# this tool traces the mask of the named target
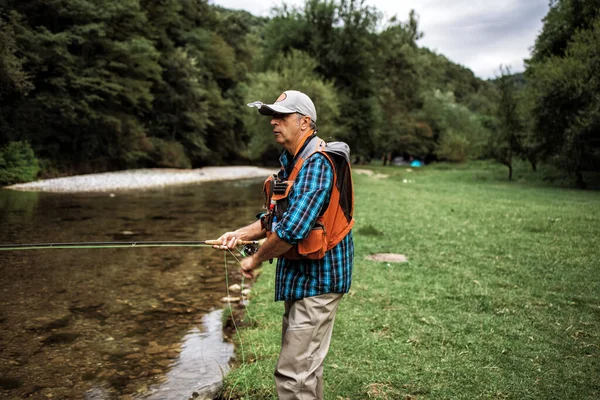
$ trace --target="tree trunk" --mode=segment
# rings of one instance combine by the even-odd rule
[[[510,182],[512,180],[513,170],[512,166],[511,164],[507,164],[507,165],[509,169],[509,176],[508,178]]]
[[[531,165],[533,172],[537,172],[537,161],[533,158],[529,158],[529,161]]]
[[[577,169],[575,173],[576,175],[576,184],[578,188],[582,189],[586,189],[588,187],[583,179],[583,176],[581,170]]]

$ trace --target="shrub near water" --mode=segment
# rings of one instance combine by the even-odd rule
[[[28,142],[10,142],[0,150],[0,185],[8,185],[17,183],[28,182],[34,180],[40,170],[38,160]]]

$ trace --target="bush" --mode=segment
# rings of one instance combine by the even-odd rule
[[[258,100],[269,104],[275,101],[282,92],[293,88],[307,94],[313,101],[317,109],[318,119],[318,127],[322,138],[330,141],[347,139],[344,132],[336,121],[339,116],[339,102],[338,95],[332,83],[322,80],[315,71],[318,65],[316,61],[303,52],[294,50],[274,62],[275,71],[252,74],[248,84],[244,87],[246,104]],[[266,164],[276,163],[283,149],[273,139],[272,128],[269,124],[270,118],[260,115],[255,108],[246,107],[243,116],[244,125],[249,135],[248,151],[242,155],[252,160],[260,160]]]
[[[17,183],[28,182],[34,180],[40,170],[39,162],[28,142],[10,142],[0,150],[0,185],[9,185]]]
[[[467,161],[469,154],[469,150],[470,144],[465,136],[451,131],[442,136],[436,151],[437,158],[444,160],[461,163]]]
[[[153,149],[150,152],[150,158],[152,161],[153,166],[164,168],[182,168],[186,169],[191,168],[191,163],[189,159],[185,154],[185,150],[182,144],[178,142],[165,140],[154,137],[153,136],[150,140]]]

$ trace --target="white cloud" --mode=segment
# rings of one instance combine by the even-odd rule
[[[511,65],[514,72],[524,71],[523,59],[528,58],[536,37],[542,27],[542,19],[548,11],[548,0],[413,0],[367,0],[366,4],[376,7],[388,17],[395,15],[401,20],[406,20],[411,9],[415,10],[419,17],[419,28],[425,34],[419,44],[444,55],[451,60],[469,68],[480,78],[493,78],[501,65]],[[258,1],[254,0],[213,0],[214,3],[229,8],[244,9],[256,15],[268,16],[272,7],[283,4],[280,0]],[[288,4],[302,5],[304,0],[287,1]]]

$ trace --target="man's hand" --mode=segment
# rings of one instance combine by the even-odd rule
[[[257,219],[257,221],[247,226],[238,229],[234,231],[226,232],[217,239],[222,244],[218,245],[213,245],[213,248],[224,250],[233,250],[242,241],[257,240],[265,237],[266,233],[262,227],[261,221]]]
[[[213,245],[213,249],[232,250],[237,246],[238,241],[242,240],[237,233],[238,232],[227,232],[217,239],[222,245]]]
[[[253,270],[260,267],[261,263],[257,257],[255,256],[251,256],[241,260],[241,271],[242,275],[246,278],[254,278],[254,275]]]

